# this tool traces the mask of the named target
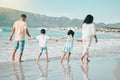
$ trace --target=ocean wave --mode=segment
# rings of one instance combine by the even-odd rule
[[[0,32],[3,32],[4,31],[1,27],[0,30]]]

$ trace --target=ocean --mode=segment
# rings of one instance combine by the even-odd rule
[[[93,37],[92,42],[89,52],[90,57],[103,56],[111,56],[115,55],[120,54],[120,34],[104,33],[97,33],[98,41],[98,43],[96,44]],[[9,28],[3,27],[1,28],[0,29],[0,62],[7,62],[11,61],[11,54],[15,46],[15,42],[14,39],[11,43],[9,40],[8,41],[11,31],[12,28]],[[28,61],[35,60],[39,53],[39,49],[38,40],[33,40],[31,41],[27,40],[27,35],[26,38],[26,42],[24,51],[23,60]],[[53,41],[48,41],[47,46],[48,44],[48,49],[49,59],[53,60],[58,59],[59,59],[63,52],[63,48],[65,43],[65,40],[62,40],[57,42]],[[74,42],[74,46],[73,51],[71,58],[72,59],[79,59],[79,58],[82,53],[82,43]],[[63,31],[60,31],[49,30],[45,31],[47,32],[46,34],[50,37],[60,38],[61,37],[66,36],[67,32]],[[40,30],[36,29],[30,29],[29,31],[31,35],[32,36],[36,36],[40,34]],[[75,36],[76,40],[77,38],[81,38],[81,33],[79,32],[75,32]],[[18,52],[16,54],[16,59],[18,59],[19,53],[18,55],[19,51],[18,49]],[[43,53],[42,60],[44,60],[45,56]]]

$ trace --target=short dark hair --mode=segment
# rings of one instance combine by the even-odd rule
[[[46,33],[46,30],[45,29],[41,29],[41,33],[44,34]]]
[[[91,15],[87,15],[83,22],[84,23],[89,24],[93,23],[94,17]]]
[[[26,18],[27,16],[25,14],[21,14],[21,17]]]
[[[74,31],[73,30],[69,30],[67,34],[68,35],[70,35],[71,34],[73,38],[74,34]]]

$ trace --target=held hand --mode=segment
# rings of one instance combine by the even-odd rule
[[[76,38],[76,42],[79,42],[78,38],[77,40]]]
[[[28,40],[31,40],[31,37],[28,37]]]
[[[54,40],[57,42],[60,40],[58,39]]]
[[[82,39],[78,40],[80,39],[76,39],[76,42],[82,42]]]

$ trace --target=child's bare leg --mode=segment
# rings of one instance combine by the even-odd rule
[[[17,50],[15,48],[12,53],[12,61],[16,60],[15,59],[15,54]]]
[[[48,54],[46,54],[46,62],[48,63],[49,62],[48,59]]]
[[[39,60],[41,55],[43,54],[39,54],[37,58],[36,57],[36,62],[37,64]]]
[[[23,54],[22,51],[19,55],[19,62],[23,62],[21,59]]]
[[[71,55],[71,54],[70,52],[68,55],[67,61],[68,63]]]
[[[66,54],[65,51],[62,56],[60,61],[62,62]]]

